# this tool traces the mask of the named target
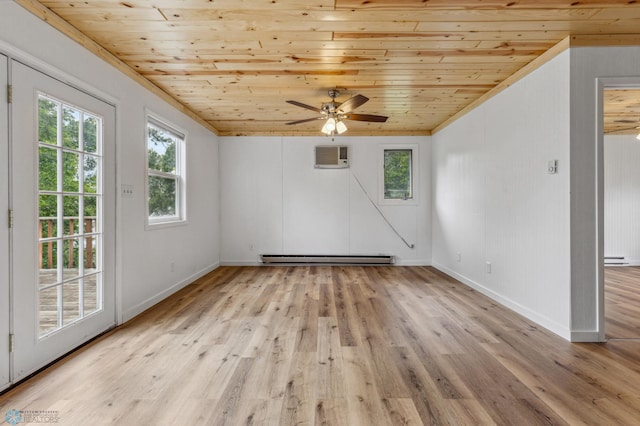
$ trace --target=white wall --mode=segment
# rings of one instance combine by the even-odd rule
[[[350,150],[350,169],[324,170],[314,168],[314,146],[332,144],[331,139],[323,137],[220,137],[221,205],[221,262],[229,264],[256,264],[260,254],[388,254],[397,256],[398,263],[427,265],[431,262],[430,198],[430,179],[431,149],[429,137],[335,137],[335,144],[348,145]],[[379,206],[385,215],[406,240],[416,248],[410,249],[393,232],[371,204],[355,179],[357,177],[373,200],[378,203],[379,153],[382,144],[417,144],[419,148],[418,204],[406,206]]]
[[[60,79],[67,81],[116,105],[117,115],[117,184],[129,184],[134,186],[134,198],[119,199],[117,207],[117,263],[118,284],[121,300],[119,310],[124,321],[137,314],[201,274],[217,266],[219,261],[218,176],[218,145],[216,136],[77,44],[27,12],[13,2],[0,1],[0,50]],[[187,161],[188,225],[166,229],[145,231],[145,203],[144,199],[145,163],[145,107],[188,132]],[[170,269],[171,261],[175,265],[173,273]]]
[[[570,336],[569,308],[570,304],[569,183],[569,53],[565,52],[433,136],[433,265],[459,279],[565,338]],[[547,174],[548,160],[558,160],[558,174]],[[491,273],[487,272],[486,262],[491,262]]]
[[[636,139],[636,135],[620,135],[616,136],[604,136],[604,211],[605,228],[604,239],[604,253],[606,257],[623,256],[628,264],[636,266],[640,265],[640,166],[640,142]]]

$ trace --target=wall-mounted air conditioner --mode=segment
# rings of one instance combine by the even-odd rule
[[[348,146],[325,145],[327,146],[315,146],[315,168],[349,168],[348,151]]]

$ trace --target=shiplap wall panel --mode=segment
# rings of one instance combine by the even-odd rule
[[[222,137],[220,153],[221,169],[221,221],[222,225],[221,262],[225,264],[256,264],[258,254],[384,254],[397,256],[400,264],[427,265],[431,263],[431,187],[430,182],[431,154],[430,137],[336,137],[334,141],[326,137]],[[357,183],[355,177],[359,179],[373,200],[378,204],[379,154],[382,144],[418,144],[420,159],[419,203],[406,206],[381,206],[388,219],[414,248],[408,248],[389,227],[375,210]],[[343,144],[349,146],[351,166],[347,169],[314,169],[314,146],[328,144]]]
[[[605,256],[624,256],[631,265],[640,265],[640,166],[640,143],[633,134],[623,136],[605,136],[604,145],[604,234],[604,250]]]
[[[309,138],[309,140],[288,139],[283,141],[283,173],[281,182],[283,190],[283,218],[284,252],[288,254],[342,254],[349,253],[349,169],[314,169],[314,144],[329,144],[327,138]]]
[[[564,52],[531,74],[434,135],[434,171],[433,264],[439,267],[564,337],[569,339],[569,290],[570,286],[569,251],[569,56]],[[559,160],[559,174],[547,174],[547,160]],[[491,273],[487,272],[486,262],[491,262]]]

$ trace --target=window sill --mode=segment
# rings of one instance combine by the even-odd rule
[[[161,220],[162,219],[155,221],[151,222],[147,221],[145,225],[145,231],[150,231],[159,229],[163,229],[184,226],[189,222],[185,219],[173,219]]]

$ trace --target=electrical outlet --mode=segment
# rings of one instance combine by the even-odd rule
[[[558,160],[549,160],[548,163],[547,170],[549,174],[557,174],[558,170]]]
[[[486,265],[486,273],[490,274],[491,273],[491,269],[492,267],[491,262],[488,262],[487,260]]]

